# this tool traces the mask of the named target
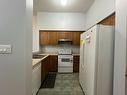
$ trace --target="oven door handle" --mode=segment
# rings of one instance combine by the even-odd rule
[[[70,62],[73,63],[73,60],[71,58]]]

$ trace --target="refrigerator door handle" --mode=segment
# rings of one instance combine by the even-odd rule
[[[87,35],[85,40],[89,43],[90,43],[91,37],[90,35]]]

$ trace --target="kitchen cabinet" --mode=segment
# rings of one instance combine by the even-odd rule
[[[42,63],[41,67],[42,71],[41,69],[41,81],[43,82],[47,76],[49,72],[57,72],[58,70],[58,55],[51,55],[47,57],[40,62]]]
[[[78,55],[74,55],[73,58],[73,71],[74,73],[79,72],[79,60],[80,56]]]
[[[32,95],[36,95],[36,94],[38,91],[41,85],[41,63],[37,64],[33,69],[32,74]]]
[[[43,59],[41,63],[42,63],[41,68],[42,68],[41,73],[41,77],[42,83],[44,81],[50,70],[50,57],[48,56],[47,58]]]
[[[72,40],[72,36],[73,32],[58,32],[58,39],[68,39]]]
[[[73,32],[72,36],[73,34],[73,45],[80,45],[80,34],[83,32]]]
[[[40,38],[40,44],[43,45],[49,45],[49,32],[39,32]]]
[[[48,38],[49,42],[49,45],[57,45],[58,43],[57,34],[59,33],[55,32],[48,32],[49,36],[49,40]]]
[[[104,25],[108,25],[115,26],[115,13],[113,13],[113,14],[109,16],[100,22],[98,23]]]
[[[58,40],[61,39],[68,39],[72,40],[73,45],[80,45],[80,34],[84,31],[65,31],[67,32],[61,31],[51,31],[45,30],[47,31],[40,31],[40,45],[57,45],[58,44]]]
[[[50,55],[50,72],[57,72],[58,70],[58,55]]]

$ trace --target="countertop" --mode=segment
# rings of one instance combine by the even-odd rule
[[[40,55],[58,55],[58,53],[43,53],[41,54],[37,54]]]
[[[50,55],[45,55],[44,57],[35,59],[32,59],[32,65],[33,67],[39,63],[44,59],[48,57]]]
[[[32,59],[32,65],[33,67],[39,63],[44,59],[51,55],[58,55],[58,53],[44,53],[40,54],[37,55],[46,55],[44,57],[40,58]],[[79,56],[81,54],[71,54],[74,56]]]
[[[76,53],[72,54],[74,56],[80,56],[80,54],[74,54]]]
[[[43,53],[41,54],[37,54],[40,55],[58,55],[58,53]],[[81,54],[75,53],[71,54],[74,56],[79,56]]]

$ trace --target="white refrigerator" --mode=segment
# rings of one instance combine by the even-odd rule
[[[98,25],[96,25],[90,29],[82,34],[81,35],[80,55],[80,64],[79,81],[81,86],[85,94],[86,95],[113,95],[113,70],[114,64],[113,66],[114,60],[114,35],[115,31],[114,27],[110,26]]]

